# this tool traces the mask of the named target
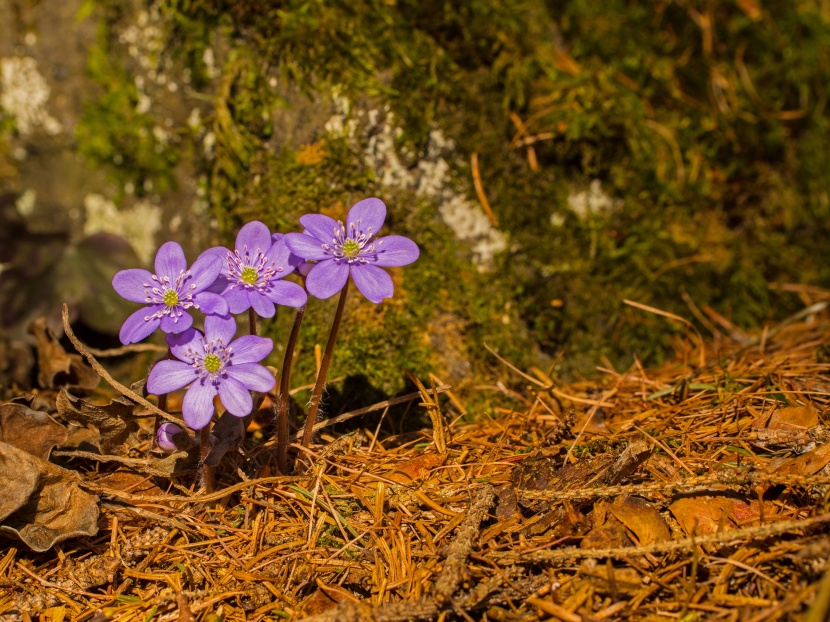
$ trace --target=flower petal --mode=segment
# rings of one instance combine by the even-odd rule
[[[380,303],[383,299],[392,297],[394,290],[392,279],[387,272],[380,268],[373,265],[366,264],[352,265],[351,275],[358,290],[369,300],[374,303]]]
[[[174,282],[180,274],[187,269],[187,265],[184,253],[182,248],[177,242],[169,241],[162,245],[157,252],[155,259],[155,274],[159,277],[168,277]]]
[[[275,312],[274,304],[261,292],[257,290],[253,290],[247,293],[252,307],[259,317],[270,318],[274,316]]]
[[[273,243],[266,253],[269,263],[275,269],[283,269],[275,274],[272,280],[283,278],[289,274],[294,270],[295,266],[290,263],[290,259],[293,255],[282,239]]]
[[[180,315],[175,316],[167,315],[162,316],[160,325],[163,332],[176,334],[184,331],[192,326],[193,320],[192,316],[188,312],[184,312]]]
[[[273,341],[268,338],[251,335],[243,335],[231,343],[231,358],[232,364],[230,368],[235,368],[241,364],[258,362],[267,357],[273,349]]]
[[[306,288],[309,293],[318,298],[323,299],[329,298],[341,290],[345,286],[349,276],[349,264],[345,262],[338,263],[333,260],[328,260],[315,264],[309,273],[306,280]]]
[[[152,394],[161,395],[175,391],[182,388],[195,381],[198,377],[194,368],[190,365],[179,360],[167,360],[158,361],[153,367],[148,377],[146,384],[147,391]]]
[[[376,235],[383,225],[386,215],[386,206],[379,198],[367,198],[356,203],[349,211],[346,224],[347,229],[350,233],[352,224],[354,224],[357,230],[369,234]]]
[[[271,235],[271,240],[272,244],[275,243],[280,240],[284,237],[284,233],[276,232]]]
[[[152,275],[149,271],[141,269],[129,269],[120,271],[113,277],[112,284],[116,292],[122,297],[133,302],[146,303],[147,294],[145,285],[153,284]]]
[[[220,274],[223,263],[221,258],[217,254],[203,253],[194,263],[190,269],[190,277],[185,281],[184,290],[180,293],[191,293],[196,294],[208,288],[216,281]]]
[[[210,315],[206,317],[204,322],[205,336],[205,340],[209,342],[220,338],[225,347],[230,344],[236,332],[237,328],[235,319],[231,316]]]
[[[194,351],[199,352],[203,352],[202,345],[204,338],[203,334],[195,329],[191,328],[179,334],[167,334],[166,341],[172,354],[177,358],[189,364],[193,363],[194,359],[192,355]]]
[[[272,244],[270,231],[265,224],[259,221],[252,221],[243,226],[240,230],[237,236],[235,246],[236,250],[243,254],[245,249],[252,254],[256,254],[257,248],[264,253]]]
[[[322,247],[323,243],[314,236],[297,233],[290,233],[285,235],[283,239],[285,244],[294,255],[303,259],[320,261],[332,257]]]
[[[209,379],[205,378],[192,384],[185,394],[182,404],[182,412],[184,421],[191,429],[198,430],[206,426],[210,421],[214,413],[213,399],[217,393],[217,389]]]
[[[337,230],[339,230],[341,225],[331,217],[320,214],[308,214],[300,217],[300,222],[308,231],[312,236],[325,243],[331,243]],[[295,234],[287,234],[286,237],[290,236]]]
[[[195,295],[193,300],[201,312],[207,315],[227,315],[229,310],[227,301],[221,295],[205,291]]]
[[[225,273],[227,269],[226,265],[230,251],[226,247],[216,246],[203,251],[197,258],[193,265],[195,266],[199,261],[206,257],[215,257],[219,259],[222,265],[221,273]]]
[[[302,287],[290,281],[275,281],[265,294],[271,302],[288,307],[293,307],[296,309],[303,306],[308,300],[308,295]]]
[[[126,345],[139,342],[145,338],[158,328],[160,320],[154,317],[146,321],[145,317],[152,316],[156,311],[161,310],[162,306],[146,306],[138,310],[129,316],[122,326],[119,335],[122,344]]]
[[[418,246],[411,240],[403,236],[387,236],[376,240],[374,243],[377,254],[377,261],[371,261],[370,255],[366,254],[372,265],[383,267],[391,267],[409,265],[418,259],[420,252]]]
[[[227,301],[230,314],[236,314],[241,313],[247,310],[251,305],[250,298],[247,291],[243,287],[230,287],[222,294],[224,299]]]
[[[252,411],[253,405],[252,397],[249,391],[238,381],[231,377],[226,377],[220,382],[218,390],[221,402],[232,415],[239,417],[243,417],[247,415]]]
[[[276,384],[274,377],[268,369],[261,365],[253,362],[239,365],[233,365],[227,368],[227,374],[236,380],[243,386],[249,390],[253,391],[264,392],[270,391]]]

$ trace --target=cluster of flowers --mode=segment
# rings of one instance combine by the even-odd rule
[[[376,237],[386,217],[386,206],[378,198],[368,198],[353,205],[344,223],[318,213],[302,216],[303,233],[273,233],[259,220],[246,224],[238,233],[234,249],[216,247],[203,252],[189,268],[181,245],[169,241],[160,247],[155,258],[154,273],[139,268],[117,272],[112,285],[122,298],[145,305],[125,321],[119,334],[123,345],[139,342],[159,328],[164,332],[173,358],[160,361],[152,368],[146,386],[150,393],[162,395],[187,387],[181,411],[186,426],[198,431],[210,423],[214,413],[214,398],[218,396],[226,411],[240,418],[251,413],[253,406],[251,391],[267,392],[274,388],[275,378],[260,362],[272,352],[273,340],[252,334],[234,338],[237,323],[232,316],[250,310],[267,319],[275,314],[275,304],[303,309],[309,294],[325,300],[344,289],[350,277],[359,291],[374,304],[394,295],[392,279],[383,268],[407,265],[419,258],[418,245],[403,236]],[[193,328],[193,310],[205,314],[203,331]],[[283,278],[295,271],[302,277],[305,287]],[[158,437],[165,441],[173,430],[166,429]]]

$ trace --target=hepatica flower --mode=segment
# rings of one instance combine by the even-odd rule
[[[300,220],[306,231],[302,233],[288,233],[283,238],[288,249],[299,258],[316,262],[307,275],[306,288],[313,296],[324,299],[331,297],[345,286],[350,276],[358,289],[368,300],[377,303],[392,296],[394,289],[391,277],[383,268],[407,265],[415,261],[419,255],[419,249],[414,242],[403,236],[376,237],[385,220],[386,207],[382,201],[376,198],[368,198],[357,203],[350,209],[345,224],[322,214],[304,215]]]
[[[120,271],[114,276],[112,284],[117,293],[127,300],[147,305],[134,313],[124,322],[119,335],[122,344],[138,343],[159,327],[166,333],[181,333],[189,328],[193,321],[189,311],[195,309],[207,314],[227,314],[228,304],[218,295],[205,290],[213,284],[220,272],[222,265],[219,259],[204,254],[188,269],[184,253],[180,245],[175,242],[167,242],[160,247],[155,258],[155,275],[144,269],[131,269]]]
[[[177,390],[189,385],[182,404],[182,412],[185,423],[192,429],[201,429],[209,423],[214,412],[213,399],[217,394],[227,411],[238,417],[244,417],[252,411],[253,403],[250,391],[267,392],[275,386],[275,380],[271,373],[259,362],[271,352],[273,345],[271,339],[249,335],[231,341],[236,331],[236,323],[232,317],[211,315],[206,318],[204,323],[205,333],[191,328],[177,335],[168,335],[167,339],[171,352],[178,360],[161,360],[152,368],[146,386],[149,392],[160,395]]]
[[[275,312],[275,304],[296,307],[304,306],[308,298],[305,291],[299,284],[280,280],[295,269],[297,262],[292,260],[292,255],[278,234],[273,237],[266,225],[258,221],[253,221],[242,227],[237,236],[234,251],[219,247],[203,254],[221,257],[224,263],[221,270],[222,278],[226,285],[221,294],[228,304],[230,312],[236,314],[251,308],[261,317],[272,317]]]

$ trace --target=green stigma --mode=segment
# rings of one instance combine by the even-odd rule
[[[215,354],[207,354],[204,359],[204,366],[206,370],[210,373],[215,373],[220,369],[221,365],[221,361],[219,357]]]
[[[169,289],[164,292],[163,296],[163,300],[164,304],[168,307],[173,307],[179,304],[179,297],[177,292],[173,289]]]
[[[245,283],[250,285],[254,285],[258,278],[258,273],[256,269],[250,266],[246,266],[241,272],[240,279]]]
[[[348,258],[352,258],[356,257],[359,253],[361,249],[360,245],[356,241],[352,239],[348,239],[341,245],[341,250],[344,256]]]

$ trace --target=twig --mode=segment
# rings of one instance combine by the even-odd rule
[[[180,423],[180,420],[163,411],[140,395],[130,389],[113,378],[99,362],[95,358],[86,347],[76,336],[72,330],[69,323],[68,306],[64,303],[62,310],[62,317],[64,329],[66,334],[75,348],[88,362],[93,369],[112,387],[126,397],[143,406],[156,415],[174,423]]]
[[[566,547],[561,549],[526,552],[493,552],[486,556],[503,564],[546,562],[585,559],[612,558],[630,558],[690,549],[695,546],[724,545],[729,543],[770,537],[800,530],[816,525],[830,522],[830,513],[800,520],[781,521],[727,531],[699,537],[693,537],[641,546],[600,549],[582,549],[574,547]]]
[[[313,429],[314,433],[326,428],[358,416],[363,415],[422,397],[419,391],[379,402],[370,406],[351,411],[323,421],[316,424]],[[451,385],[444,385],[434,388],[439,393],[443,393],[452,389]],[[297,432],[294,437],[298,441],[303,435],[303,430]]]
[[[441,572],[437,579],[433,590],[433,594],[438,603],[442,604],[448,601],[461,583],[467,566],[466,562],[472,548],[474,539],[479,532],[481,523],[486,516],[495,499],[495,489],[490,485],[484,485],[477,490],[472,500],[467,514],[459,527],[455,538],[449,547],[449,551]]]

